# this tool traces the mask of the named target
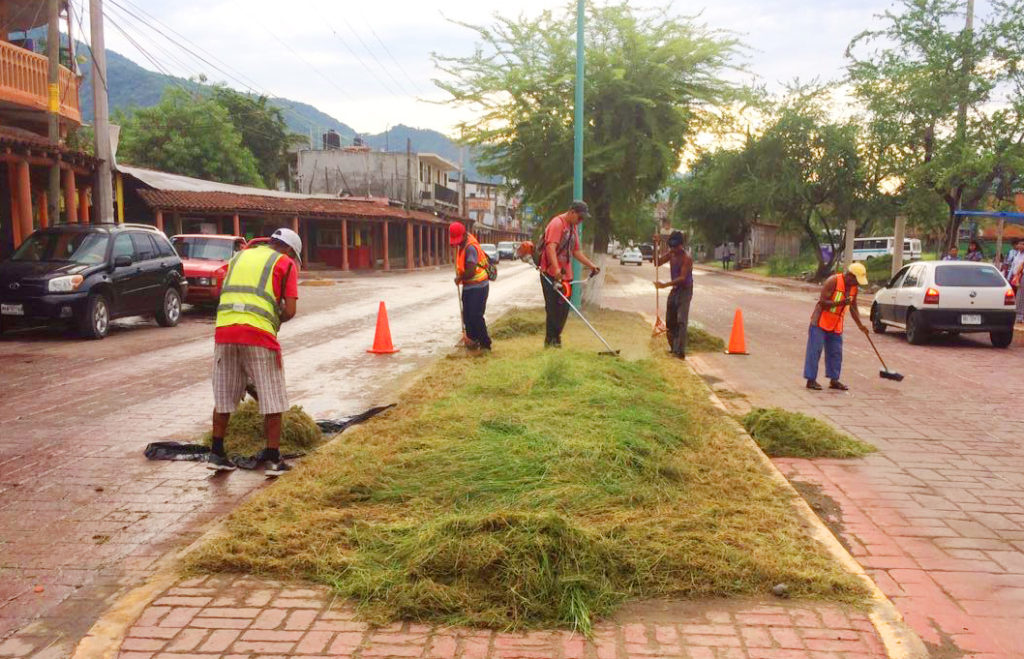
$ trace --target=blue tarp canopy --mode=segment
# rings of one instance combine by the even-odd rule
[[[960,210],[955,212],[955,216],[968,217],[986,217],[999,219],[1003,219],[1008,222],[1015,224],[1020,224],[1024,225],[1024,213],[1020,212],[992,211],[974,211]]]

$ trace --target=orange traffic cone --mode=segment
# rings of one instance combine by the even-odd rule
[[[743,317],[741,309],[737,308],[735,312],[734,319],[729,342],[726,354],[736,354],[745,355],[750,354],[746,352],[743,322]]]
[[[372,348],[366,352],[377,354],[391,354],[400,351],[393,346],[385,304],[381,300],[378,313],[374,343]]]

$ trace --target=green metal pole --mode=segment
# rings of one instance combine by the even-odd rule
[[[573,200],[583,199],[583,136],[584,114],[584,69],[585,59],[584,40],[585,0],[577,0],[577,50],[575,92],[574,141],[574,161]],[[572,302],[579,307],[582,300],[582,285],[575,285],[572,291]],[[573,280],[582,280],[582,264],[574,258],[573,263]],[[579,227],[582,242],[583,223]]]

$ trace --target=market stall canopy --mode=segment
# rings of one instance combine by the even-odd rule
[[[0,27],[3,31],[2,37],[6,39],[9,33],[29,30],[46,25],[48,21],[47,8],[47,0],[1,0],[0,5]],[[60,12],[66,11],[68,4],[68,0],[59,0]]]

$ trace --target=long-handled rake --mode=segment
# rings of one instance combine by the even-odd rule
[[[461,345],[466,345],[470,342],[466,330],[462,294],[461,286],[457,283],[455,283],[460,311],[460,317],[462,325],[462,334]]]
[[[656,297],[656,319],[652,329],[652,337],[656,337],[666,332],[668,328],[660,316],[660,288],[655,287]],[[659,250],[658,252],[659,243],[656,242],[654,246],[654,255],[653,259],[655,267],[654,281],[657,285],[659,268]]]

